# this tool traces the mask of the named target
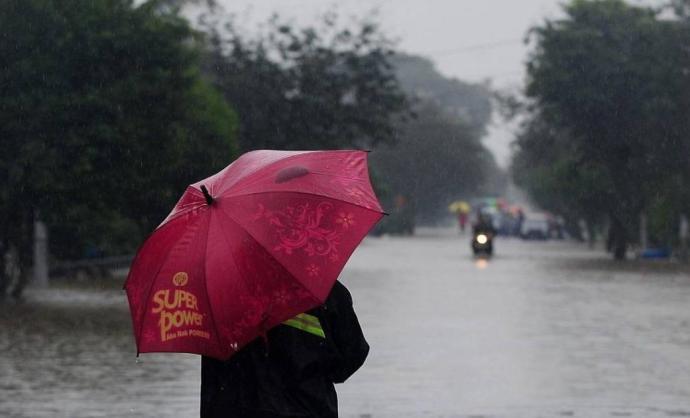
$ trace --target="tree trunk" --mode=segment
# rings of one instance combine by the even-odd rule
[[[0,243],[0,304],[4,300],[6,295],[7,289],[9,285],[9,277],[6,270],[6,247],[5,243]]]
[[[589,249],[594,249],[596,242],[597,235],[597,231],[596,222],[590,218],[586,218],[581,221],[583,227],[586,232],[586,236]]]
[[[627,244],[628,242],[626,229],[622,222],[616,216],[611,216],[610,235],[609,240],[614,259],[619,260],[624,260],[626,257]]]
[[[21,208],[15,212],[16,216],[11,219],[15,220],[7,229],[7,233],[5,238],[4,253],[10,257],[4,260],[6,269],[3,282],[4,284],[3,294],[8,294],[15,299],[21,299],[24,290],[30,281],[30,276],[33,257],[33,232],[34,210],[22,210],[25,208]]]
[[[609,221],[609,224],[607,230],[606,243],[606,247],[605,245],[606,252],[612,253],[613,251],[615,235],[614,229],[611,221]]]
[[[24,221],[21,226],[21,231],[17,247],[17,260],[18,274],[16,282],[10,291],[10,295],[15,299],[20,300],[24,290],[30,281],[31,273],[31,268],[33,261],[33,242],[34,214],[31,212],[25,216]]]

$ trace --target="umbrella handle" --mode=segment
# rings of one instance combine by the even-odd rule
[[[212,204],[214,200],[212,196],[209,193],[205,185],[201,185],[200,188],[206,200],[207,205],[211,205]]]

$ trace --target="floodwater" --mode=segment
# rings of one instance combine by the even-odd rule
[[[508,239],[497,241],[497,256],[487,262],[470,257],[468,239],[451,230],[429,229],[414,237],[368,238],[350,260],[341,278],[353,294],[356,309],[372,350],[364,367],[346,383],[338,386],[342,418],[468,417],[690,417],[690,276],[687,269],[655,263],[614,263],[576,243],[529,243]],[[199,358],[193,355],[145,354],[136,359],[124,294],[111,284],[30,290],[27,303],[0,307],[0,417],[198,417],[199,393]]]

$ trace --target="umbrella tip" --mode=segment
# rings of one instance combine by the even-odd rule
[[[212,204],[214,200],[212,196],[209,193],[205,185],[201,185],[200,187],[203,194],[205,198],[208,205],[210,205]]]

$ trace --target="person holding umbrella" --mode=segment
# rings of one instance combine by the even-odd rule
[[[466,201],[459,200],[452,203],[448,206],[449,211],[457,215],[458,223],[459,228],[461,233],[464,233],[465,229],[471,209],[470,205]]]
[[[338,416],[337,398],[334,383],[342,383],[363,364],[369,349],[352,306],[352,298],[345,286],[336,282],[325,304],[269,330],[265,338],[259,338],[241,350],[227,361],[222,361],[209,357],[202,357],[201,406],[201,418],[291,418],[295,417],[334,418]]]
[[[350,293],[337,279],[349,257],[369,231],[384,215],[370,183],[366,152],[354,150],[326,151],[283,151],[262,150],[246,153],[220,172],[189,186],[171,212],[138,250],[124,286],[128,298],[137,352],[182,352],[202,355],[202,417],[300,417],[337,418],[337,403],[333,384],[344,381],[361,366],[369,350],[353,309]]]

